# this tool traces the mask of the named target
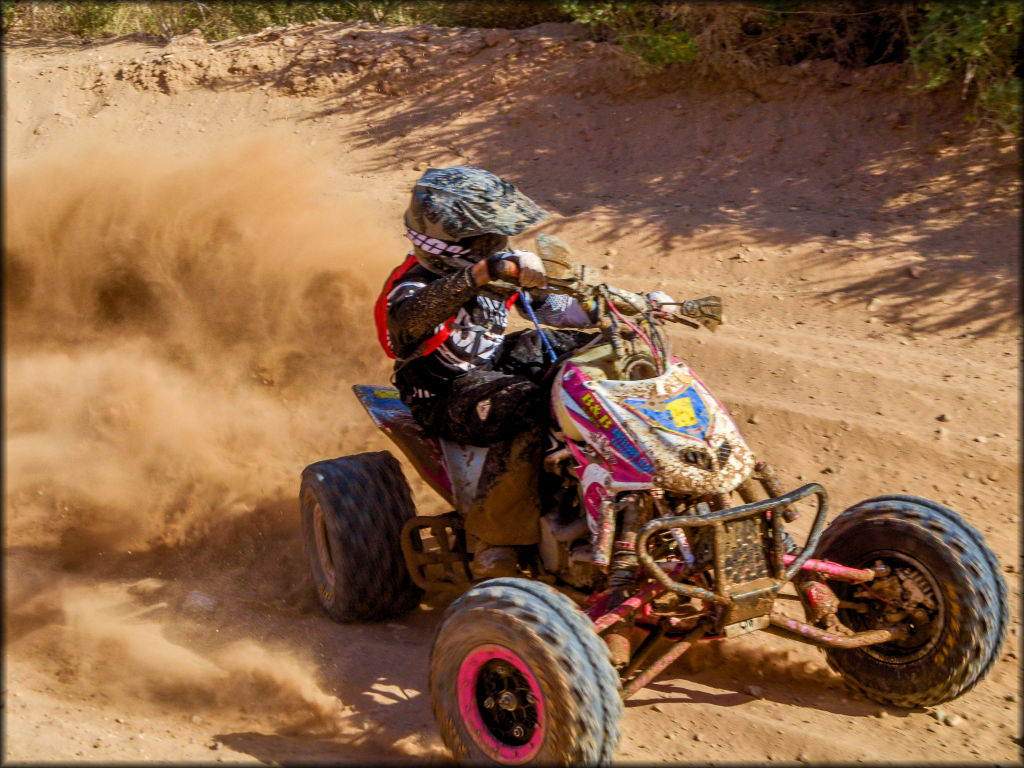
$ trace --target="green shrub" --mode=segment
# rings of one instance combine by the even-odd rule
[[[9,29],[15,20],[16,14],[14,4],[11,0],[3,0],[0,3],[0,9],[2,9],[2,28],[5,33]]]
[[[1021,87],[1020,79],[1021,55],[1022,9],[1018,3],[1004,0],[975,0],[968,2],[947,0],[926,4],[925,20],[918,31],[910,55],[910,61],[923,80],[918,87],[922,89],[933,89],[952,83],[959,84],[963,98],[974,95],[974,117],[993,121],[1003,129],[1020,133]]]
[[[627,37],[624,42],[626,47],[638,53],[647,63],[658,66],[676,63],[689,63],[698,60],[697,44],[686,30],[677,28],[668,30],[657,30],[647,34],[641,33],[634,38]]]
[[[578,21],[589,26],[598,38],[618,42],[654,65],[695,61],[705,74],[725,75],[755,72],[769,66],[795,64],[808,59],[831,59],[844,66],[858,67],[905,58],[910,36],[906,33],[915,13],[913,4],[892,2],[853,2],[805,3],[768,0],[761,2],[701,3],[635,2],[608,0],[601,2],[562,2],[562,6]]]
[[[395,9],[395,15],[404,17],[407,23],[429,23],[441,26],[451,26],[520,29],[546,22],[562,22],[571,21],[573,17],[561,8],[561,4],[553,0],[518,1],[514,0],[441,0],[433,2],[417,2],[403,3],[401,9]]]
[[[698,49],[691,33],[674,18],[674,7],[668,4],[652,2],[591,2],[570,0],[559,3],[560,7],[570,18],[591,28],[598,38],[616,42],[648,64],[657,67],[675,63],[686,63],[695,61],[698,57]]]
[[[802,2],[767,0],[763,2],[691,3],[565,0],[560,6],[577,21],[589,26],[597,38],[617,42],[650,65],[658,67],[675,63],[693,63],[703,74],[752,81],[768,66],[796,64],[807,60],[831,60],[845,67],[863,67],[881,63],[909,61],[922,82],[915,87],[925,90],[960,82],[964,98],[971,97],[972,116],[1018,134],[1021,130],[1021,5],[1011,0],[940,0],[936,2]]]
[[[118,10],[115,3],[73,3],[67,3],[70,27],[73,33],[83,36],[87,36],[107,31]]]

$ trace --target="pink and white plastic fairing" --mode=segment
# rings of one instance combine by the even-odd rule
[[[664,375],[637,381],[620,381],[592,376],[596,369],[568,361],[557,376],[552,391],[554,417],[576,462],[575,469],[592,528],[599,518],[601,500],[623,491],[658,488],[680,495],[730,492],[753,473],[754,457],[725,408],[685,363],[673,358]]]

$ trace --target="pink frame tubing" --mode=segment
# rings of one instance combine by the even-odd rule
[[[608,598],[600,599],[586,611],[594,623],[594,631],[599,634],[621,621],[659,596],[665,591],[665,587],[656,582],[650,582],[610,611],[603,610]],[[878,575],[871,569],[861,569],[849,567],[827,560],[809,559],[802,564],[801,570],[820,573],[829,578],[856,583],[869,582]],[[678,564],[669,577],[676,579],[681,575],[682,564]],[[796,559],[794,555],[784,554],[783,559],[787,565]]]
[[[874,579],[876,574],[873,570],[848,567],[831,561],[811,559],[810,558],[802,564],[801,570],[815,571],[833,579],[857,583],[870,581]],[[788,554],[783,554],[783,560],[786,566],[795,560],[796,556]]]

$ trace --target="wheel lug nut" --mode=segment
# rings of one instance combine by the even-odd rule
[[[515,738],[520,739],[526,734],[522,726],[516,725],[513,729],[512,733]]]
[[[483,706],[487,709],[492,709],[495,704],[493,697],[487,697],[483,703]]]

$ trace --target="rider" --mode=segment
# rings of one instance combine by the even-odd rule
[[[510,248],[508,239],[546,218],[548,213],[508,182],[485,170],[467,165],[429,170],[415,183],[404,221],[413,248],[404,263],[392,272],[377,303],[376,320],[380,340],[389,356],[396,358],[393,379],[404,402],[427,433],[463,444],[502,447],[489,452],[476,493],[464,520],[474,556],[471,566],[477,578],[518,574],[516,547],[538,543],[540,503],[537,487],[548,408],[539,377],[544,368],[537,330],[504,335],[512,303],[524,318],[532,313],[538,322],[557,328],[586,328],[594,325],[589,313],[574,299],[561,294],[531,295],[528,290],[547,284],[543,261],[532,251]],[[545,335],[557,355],[578,345],[581,332],[549,331]],[[523,291],[510,297],[489,284],[499,279],[518,285]]]

